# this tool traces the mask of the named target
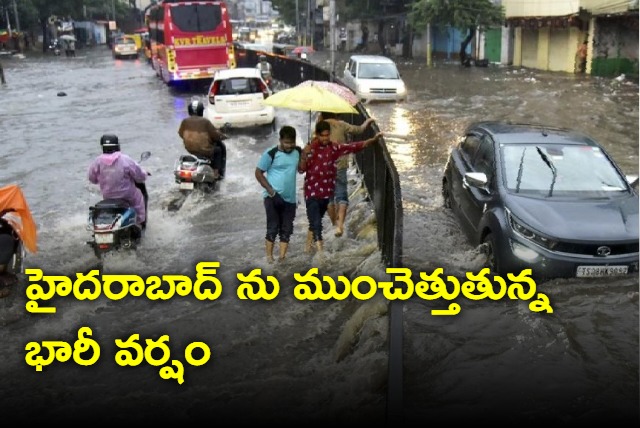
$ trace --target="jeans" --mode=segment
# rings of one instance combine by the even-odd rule
[[[322,241],[322,221],[327,209],[330,199],[325,199],[309,198],[305,200],[309,228],[313,233],[314,241]]]
[[[347,169],[338,169],[337,172],[333,203],[337,204],[341,204],[348,205],[348,192]]]
[[[293,232],[293,224],[297,208],[297,204],[284,201],[280,195],[276,193],[275,197],[268,197],[264,198],[264,205],[266,213],[267,225],[267,229],[265,239],[273,243],[278,235],[281,243],[288,243]]]

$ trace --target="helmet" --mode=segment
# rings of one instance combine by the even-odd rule
[[[266,55],[262,54],[259,57],[260,61],[266,61],[267,57],[266,59]]]
[[[105,134],[101,137],[100,141],[103,151],[106,154],[115,152],[120,151],[120,147],[118,137],[113,134]]]
[[[189,115],[192,115],[203,116],[204,110],[204,105],[201,100],[194,99],[189,103],[188,108]]]

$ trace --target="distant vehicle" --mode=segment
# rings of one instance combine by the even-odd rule
[[[138,50],[135,39],[133,37],[125,35],[126,36],[120,36],[115,38],[113,45],[112,54],[115,59],[123,58],[123,57],[127,58],[138,59]]]
[[[249,127],[263,125],[275,126],[275,115],[273,106],[264,105],[262,101],[273,93],[261,76],[260,70],[256,68],[234,68],[236,69],[219,70],[215,75],[209,89],[204,115],[218,128],[225,126],[234,128],[239,127]]]
[[[346,86],[353,90],[354,92],[362,102],[375,101],[396,101],[405,100],[407,96],[407,90],[404,82],[393,60],[383,56],[373,55],[352,55],[346,64],[343,75],[343,80]]]
[[[533,277],[544,278],[565,277],[603,277],[632,274],[637,277],[639,260],[639,200],[637,190],[638,177],[625,177],[614,161],[597,142],[587,136],[571,130],[537,125],[494,122],[478,122],[467,127],[461,140],[452,150],[442,177],[442,193],[445,207],[451,208],[473,246],[483,244],[487,254],[487,267],[504,278],[507,273],[519,274],[523,269],[532,268]]]
[[[232,31],[226,3],[219,1],[199,1],[197,2],[158,2],[148,9],[146,17],[150,40],[151,63],[157,74],[165,83],[170,84],[181,81],[199,79],[211,79],[217,70],[237,67],[232,36]]]

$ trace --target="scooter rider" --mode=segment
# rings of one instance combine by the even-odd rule
[[[216,173],[218,179],[224,178],[226,166],[226,147],[222,140],[227,139],[226,135],[215,128],[211,121],[203,117],[204,107],[202,101],[196,99],[189,103],[188,108],[189,117],[185,118],[181,123],[178,132],[179,136],[183,139],[184,146],[187,151],[193,155],[207,159],[211,159],[212,167]]]
[[[12,184],[0,188],[0,298],[8,296],[11,291],[11,287],[18,282],[17,274],[22,271],[22,263],[18,261],[18,265],[13,265],[13,257],[24,248],[31,253],[37,253],[37,230],[30,209],[22,191],[18,185]]]
[[[272,68],[271,64],[267,60],[266,55],[262,54],[259,57],[259,62],[256,66],[260,71],[263,79],[270,85],[272,78]]]
[[[145,190],[144,184],[147,174],[137,162],[127,155],[121,152],[118,137],[112,134],[104,134],[100,140],[103,153],[92,162],[88,170],[88,180],[94,184],[99,184],[103,199],[124,199],[136,210],[136,223],[144,230],[146,226],[146,206],[144,194]]]

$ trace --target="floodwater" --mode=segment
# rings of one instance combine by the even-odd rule
[[[3,61],[7,85],[0,88],[0,129],[2,136],[0,183],[18,183],[23,188],[38,225],[39,253],[27,256],[26,267],[42,269],[45,275],[76,275],[101,267],[85,241],[90,237],[85,228],[88,207],[100,199],[98,188],[86,181],[86,168],[99,151],[99,137],[106,132],[118,134],[123,151],[135,157],[147,149],[153,154],[143,165],[149,172],[149,224],[145,240],[135,254],[109,256],[101,265],[104,274],[183,275],[194,277],[197,262],[218,260],[222,294],[216,301],[200,301],[191,296],[159,301],[129,296],[117,301],[53,298],[56,314],[26,313],[24,286],[0,302],[0,398],[7,412],[28,420],[93,416],[105,420],[137,421],[186,419],[204,416],[218,422],[332,423],[385,424],[388,318],[385,300],[299,301],[293,296],[294,273],[305,273],[316,266],[322,276],[387,278],[376,247],[375,220],[362,192],[353,195],[345,237],[334,238],[329,220],[325,220],[326,257],[302,253],[306,224],[304,204],[299,205],[289,259],[283,264],[267,265],[264,256],[264,213],[253,171],[260,153],[277,142],[277,135],[269,129],[230,133],[226,178],[215,195],[191,195],[183,202],[172,176],[173,163],[184,150],[176,132],[190,98],[203,91],[166,88],[145,61],[113,60],[106,48],[79,51],[76,58],[37,56]],[[583,423],[601,420],[638,423],[638,276],[609,279],[563,279],[539,284],[539,290],[549,296],[554,313],[532,313],[525,302],[461,301],[462,311],[457,316],[433,316],[432,309],[443,309],[443,302],[405,301],[403,308],[404,335],[402,417],[405,423],[480,421],[498,423]],[[638,174],[638,85],[633,83],[498,67],[461,69],[457,64],[438,63],[432,68],[398,60],[411,95],[407,103],[366,105],[382,130],[400,176],[404,211],[404,267],[429,273],[439,266],[452,276],[479,270],[483,255],[468,244],[450,213],[442,208],[440,178],[448,152],[467,123],[479,119],[506,119],[575,127],[600,140],[627,174]],[[89,327],[101,349],[100,359],[92,365],[56,361],[40,371],[24,362],[28,342],[56,341],[75,342],[80,327]],[[141,344],[168,334],[172,360],[184,362],[184,383],[161,378],[159,370],[167,364],[121,367],[116,363],[117,339],[125,340],[137,333]],[[281,292],[271,301],[242,300],[235,292],[242,280],[236,274],[248,274],[255,268],[280,280]],[[278,123],[296,126],[301,145],[310,125],[307,113],[279,110]],[[191,342],[202,342],[212,350],[210,360],[199,367],[186,361],[185,348]],[[350,171],[355,189],[359,181],[355,171]],[[180,210],[170,209],[180,199]]]

